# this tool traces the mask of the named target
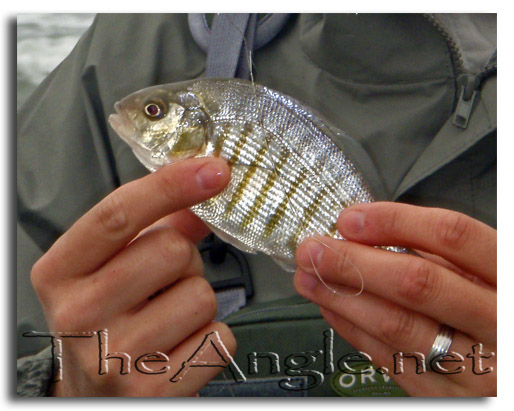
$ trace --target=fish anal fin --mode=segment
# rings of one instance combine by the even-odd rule
[[[295,272],[296,268],[296,264],[288,259],[283,258],[279,257],[272,257],[273,261],[286,271],[289,272]]]
[[[240,250],[247,253],[256,254],[257,252],[253,249],[242,242],[236,238],[225,232],[215,227],[208,223],[205,224],[210,228],[213,233],[223,241],[230,244]]]

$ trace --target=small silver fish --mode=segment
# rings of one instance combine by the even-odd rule
[[[344,134],[323,120],[310,109],[295,99],[263,86],[239,79],[199,79],[178,83],[154,86],[135,92],[115,104],[116,113],[109,117],[110,124],[119,135],[132,149],[138,159],[151,171],[189,157],[217,156],[226,160],[232,168],[232,178],[225,191],[191,209],[199,217],[223,240],[246,252],[262,252],[269,255],[287,271],[294,271],[296,247],[308,236],[320,234],[342,239],[336,228],[336,222],[341,210],[354,204],[373,201],[373,196],[362,175],[334,140]]]

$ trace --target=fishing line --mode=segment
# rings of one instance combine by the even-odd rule
[[[354,268],[356,272],[359,276],[361,284],[361,286],[358,292],[354,294],[347,294],[339,291],[333,288],[326,283],[323,279],[319,273],[313,258],[310,250],[308,251],[311,263],[318,278],[321,283],[329,290],[335,294],[342,296],[359,296],[364,290],[364,279],[362,274],[359,269],[340,252],[317,238],[314,237],[313,240],[321,244],[332,251],[339,255],[344,259],[344,263],[348,263]]]
[[[362,274],[358,268],[350,261],[346,259],[345,255],[327,244],[318,238],[314,237],[312,239],[321,244],[344,259],[344,263],[349,263],[358,275],[360,280],[360,288],[358,292],[354,294],[350,294],[337,290],[329,285],[327,283],[320,274],[316,263],[313,258],[309,249],[309,257],[315,273],[317,277],[323,286],[333,293],[337,295],[346,297],[351,296],[358,296],[362,294],[364,290],[364,279]],[[242,36],[246,58],[249,69],[250,80],[253,88],[254,97],[259,115],[259,124],[264,132],[265,136],[263,140],[267,146],[267,152],[272,153],[268,140],[268,131],[264,126],[262,116],[263,118],[263,111],[260,105],[259,99],[257,97],[257,88],[254,80],[252,50],[249,49],[245,34],[228,18],[230,23]],[[273,168],[272,170],[279,182],[282,179],[278,173],[273,159],[273,155],[270,154],[270,160],[273,164]],[[296,216],[302,215],[292,202],[289,204],[293,207]],[[306,228],[304,221],[299,221],[299,224],[302,231]],[[345,208],[339,203],[341,211]]]

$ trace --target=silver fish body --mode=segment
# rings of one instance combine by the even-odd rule
[[[246,252],[262,252],[269,255],[288,271],[294,270],[296,247],[308,236],[320,234],[342,239],[336,228],[336,221],[341,211],[353,204],[373,201],[373,196],[363,177],[341,148],[334,142],[343,132],[338,130],[297,100],[269,88],[238,79],[200,79],[179,83],[150,87],[130,95],[116,104],[117,113],[109,118],[111,125],[132,148],[143,164],[152,171],[185,157],[220,156],[232,166],[232,176],[229,185],[218,195],[191,208],[193,212],[209,225],[219,237]]]

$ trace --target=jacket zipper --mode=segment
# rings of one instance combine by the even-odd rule
[[[461,51],[454,39],[446,29],[433,14],[424,14],[425,18],[429,21],[445,40],[450,54],[455,77],[458,78],[459,75],[465,73],[464,65]]]
[[[496,52],[493,55],[480,71],[476,74],[469,73],[465,70],[463,62],[462,54],[457,44],[445,27],[441,24],[433,14],[425,14],[426,19],[432,24],[445,40],[449,51],[456,80],[456,91],[458,98],[453,117],[453,124],[460,128],[466,129],[468,125],[472,112],[474,104],[477,98],[482,81],[496,73],[497,69]]]
[[[496,73],[497,67],[496,56],[493,55],[494,59],[490,59],[477,74],[468,73],[460,75],[457,79],[458,90],[460,90],[459,99],[454,113],[453,124],[458,127],[463,129],[467,128],[468,123],[471,116],[475,100],[476,100],[479,93],[479,88],[484,80]]]

